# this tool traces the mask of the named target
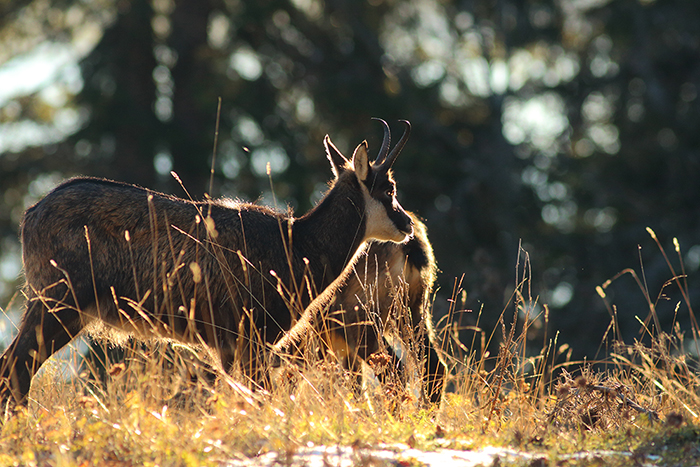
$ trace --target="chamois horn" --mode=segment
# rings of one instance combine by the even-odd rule
[[[372,120],[378,121],[382,123],[384,127],[384,135],[381,147],[374,163],[378,165],[383,162],[387,155],[389,151],[391,139],[390,129],[388,124],[385,120],[376,117],[372,117]]]
[[[391,167],[399,154],[405,145],[408,139],[410,134],[411,126],[410,122],[406,120],[399,120],[406,126],[404,132],[400,139],[382,163],[381,165],[382,169],[387,170]]]

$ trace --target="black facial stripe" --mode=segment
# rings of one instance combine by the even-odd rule
[[[403,233],[407,233],[411,231],[411,226],[412,222],[410,217],[404,212],[402,208],[395,209],[394,204],[394,196],[389,196],[386,194],[390,189],[393,193],[395,190],[395,184],[391,178],[386,173],[382,174],[373,171],[366,181],[363,182],[368,189],[371,197],[382,204],[389,218],[396,228]]]
[[[373,187],[368,187],[371,196],[376,199],[380,200],[383,202],[386,197],[386,193],[389,191],[395,191],[395,185],[388,181],[384,181],[377,184]]]
[[[395,185],[389,173],[373,170],[371,170],[370,174],[364,182],[372,197],[376,198],[390,189],[394,189]]]
[[[398,230],[402,232],[407,233],[411,231],[411,226],[412,222],[410,217],[400,208],[395,210],[391,200],[388,201],[382,201],[382,205],[383,205],[386,211],[389,218]]]

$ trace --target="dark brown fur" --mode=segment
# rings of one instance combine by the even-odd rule
[[[393,185],[389,168],[399,151],[395,150],[387,156],[384,147],[373,166],[367,161],[366,142],[359,146],[350,162],[326,139],[326,150],[336,178],[322,202],[299,219],[255,205],[226,201],[191,202],[131,185],[81,177],[62,184],[25,213],[21,229],[28,302],[18,335],[0,358],[0,403],[12,397],[16,402],[25,403],[32,377],[44,361],[85,329],[114,339],[114,331],[147,338],[167,338],[206,346],[217,352],[224,370],[229,372],[236,362],[255,385],[265,382],[261,370],[265,343],[272,344],[291,324],[291,313],[305,308],[310,300],[307,290],[324,290],[345,269],[363,243],[377,233],[376,226],[368,224],[367,200],[378,200],[386,209],[390,200],[392,212],[385,211],[382,228],[398,239],[412,232],[411,219],[394,199],[385,200],[386,192],[377,192],[373,186]]]
[[[400,312],[407,307],[410,311],[409,323],[394,323],[405,345],[412,343],[418,344],[425,352],[422,371],[426,399],[437,405],[442,397],[446,367],[438,355],[429,302],[436,277],[436,263],[425,225],[410,213],[414,223],[414,237],[404,244],[385,242],[372,242],[367,252],[357,260],[353,268],[349,268],[307,308],[304,314],[291,330],[276,344],[275,349],[280,354],[294,355],[305,350],[309,339],[319,335],[330,349],[352,369],[359,370],[357,358],[365,360],[371,355],[386,348],[392,356],[394,365],[404,368],[392,352],[392,347],[383,342],[382,330],[388,327],[390,319],[397,319],[390,311],[395,310]]]

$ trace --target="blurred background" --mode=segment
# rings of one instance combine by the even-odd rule
[[[453,321],[458,330],[474,324],[481,310],[480,325],[490,333],[505,308],[508,323],[516,310],[506,306],[518,281],[528,274],[533,298],[537,298],[532,339],[553,338],[572,347],[575,358],[594,357],[616,312],[621,336],[629,343],[643,337],[638,331],[656,302],[659,320],[648,324],[670,332],[675,323],[690,331],[691,312],[662,253],[645,228],[652,227],[680,279],[696,303],[700,282],[700,14],[696,0],[440,0],[196,0],[14,0],[0,3],[0,305],[14,320],[22,307],[19,228],[22,212],[68,176],[92,175],[134,183],[180,196],[187,196],[169,173],[175,170],[194,199],[208,192],[219,97],[221,105],[213,195],[274,203],[265,165],[269,162],[276,200],[302,214],[318,200],[332,175],[321,144],[326,132],[346,155],[365,138],[376,152],[382,137],[381,126],[369,117],[382,117],[391,124],[397,139],[402,129],[398,118],[413,122],[412,138],[395,165],[401,203],[425,219],[441,270],[435,308],[436,321],[456,302]],[[625,273],[605,288],[608,306],[595,289],[628,267],[637,274]],[[0,315],[2,347],[14,331],[6,316]]]

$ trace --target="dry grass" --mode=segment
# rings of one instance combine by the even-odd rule
[[[418,376],[409,370],[408,384],[390,380],[384,387],[371,384],[360,394],[353,388],[354,377],[329,358],[307,357],[304,367],[282,367],[271,393],[250,392],[236,382],[238,377],[222,375],[213,383],[192,349],[176,346],[128,346],[117,361],[104,356],[85,362],[76,350],[68,357],[74,361],[70,367],[52,358],[33,381],[29,407],[2,415],[0,430],[0,465],[100,466],[161,465],[219,465],[231,460],[277,451],[281,463],[303,445],[373,446],[400,443],[426,450],[445,448],[475,450],[488,444],[544,453],[553,465],[600,465],[594,456],[583,462],[566,456],[574,451],[631,451],[630,457],[605,459],[606,466],[653,459],[679,465],[698,463],[700,384],[695,361],[686,350],[687,338],[694,339],[700,329],[693,327],[688,338],[677,325],[674,334],[649,335],[651,344],[612,342],[605,366],[570,361],[568,347],[545,334],[537,346],[528,338],[534,325],[547,329],[547,308],[533,296],[527,254],[518,265],[520,280],[496,330],[471,329],[478,338],[461,343],[453,318],[463,293],[457,284],[453,290],[450,313],[436,326],[444,357],[450,364],[449,388],[440,407],[425,407],[417,396]],[[486,350],[491,339],[500,340],[498,355],[490,356]],[[408,361],[418,361],[421,350],[407,344]],[[681,305],[692,314],[692,307],[687,301]],[[671,268],[677,286],[684,287]],[[649,299],[650,313],[654,316],[654,303]]]

